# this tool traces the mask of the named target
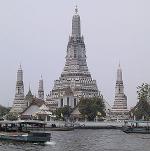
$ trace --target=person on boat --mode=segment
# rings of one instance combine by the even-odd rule
[[[136,123],[136,127],[138,127],[138,123]]]

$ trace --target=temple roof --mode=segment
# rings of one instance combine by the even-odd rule
[[[33,97],[31,90],[29,88],[29,90],[26,96],[25,95],[25,100],[32,99]]]

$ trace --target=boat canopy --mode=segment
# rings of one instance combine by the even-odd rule
[[[0,124],[30,124],[28,125],[36,124],[45,125],[47,124],[43,121],[31,120],[24,120],[10,121],[6,120],[4,121],[0,121]]]

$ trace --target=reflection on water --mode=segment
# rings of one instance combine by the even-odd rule
[[[37,144],[23,143],[14,143],[0,142],[0,151],[51,151],[143,151],[150,151],[150,134],[126,134],[119,130],[73,130],[75,131],[55,132],[51,132],[52,134],[52,140],[44,145]]]
[[[52,141],[48,142],[46,142],[45,145],[56,145],[56,142]]]

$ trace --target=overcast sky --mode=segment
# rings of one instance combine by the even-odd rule
[[[47,95],[52,88],[55,80],[58,79],[64,67],[65,61],[66,50],[69,36],[71,32],[71,22],[75,6],[77,3],[79,9],[79,13],[81,18],[81,30],[85,40],[87,55],[87,63],[93,79],[96,79],[98,87],[101,92],[107,101],[112,105],[114,100],[115,85],[116,79],[116,72],[119,62],[120,61],[123,72],[123,77],[125,89],[125,93],[128,98],[128,106],[130,107],[136,104],[137,100],[136,87],[144,82],[150,83],[150,0],[76,0],[6,0],[0,0],[0,83],[0,104],[7,106],[12,104],[15,95],[16,73],[21,62],[24,73],[24,77],[25,93],[27,93],[30,82],[33,94],[37,94],[38,82],[41,74],[43,75],[45,92]]]

